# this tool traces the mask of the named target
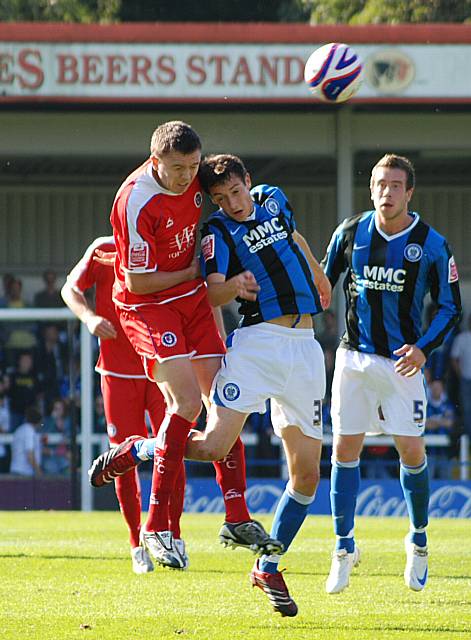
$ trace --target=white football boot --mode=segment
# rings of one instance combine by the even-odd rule
[[[428,550],[427,546],[423,547],[417,546],[410,539],[409,533],[405,538],[406,564],[404,572],[404,576],[405,584],[411,589],[415,591],[420,591],[424,589],[427,582],[428,574]]]
[[[180,555],[181,559],[182,559],[183,565],[182,569],[187,570],[190,564],[188,555],[186,551],[185,543],[183,539],[174,539],[174,543],[177,550]]]
[[[144,547],[140,546],[131,549],[132,566],[134,573],[139,574],[143,574],[151,572],[154,570],[154,566],[150,557],[148,553]]]
[[[339,593],[349,586],[349,580],[352,569],[360,564],[360,549],[355,544],[354,552],[349,554],[345,548],[334,552],[332,555],[332,562],[330,572],[326,582],[326,592],[330,594]]]
[[[184,563],[182,558],[175,545],[172,533],[170,531],[152,532],[148,532],[141,528],[140,537],[141,544],[158,563],[163,566],[175,569],[184,569]]]

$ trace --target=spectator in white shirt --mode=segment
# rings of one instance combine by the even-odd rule
[[[41,475],[41,451],[42,447],[40,434],[38,432],[42,419],[41,413],[35,407],[28,407],[25,412],[25,422],[19,426],[14,433],[12,444],[12,455],[10,473],[25,476],[36,476]]]

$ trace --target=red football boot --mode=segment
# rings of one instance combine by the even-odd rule
[[[274,574],[266,572],[260,571],[258,567],[259,559],[255,563],[250,576],[253,587],[259,587],[267,595],[274,610],[284,616],[292,617],[296,616],[298,612],[298,608],[296,604],[290,596],[281,571]]]
[[[88,472],[89,478],[91,485],[98,488],[110,483],[117,477],[123,475],[131,469],[138,465],[140,461],[136,461],[131,451],[133,444],[138,440],[145,439],[141,436],[135,435],[129,437],[117,446],[103,453],[94,460]]]

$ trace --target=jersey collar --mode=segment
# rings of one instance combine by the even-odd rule
[[[407,227],[401,231],[397,233],[392,235],[388,235],[380,229],[378,222],[378,218],[376,212],[374,212],[374,221],[376,230],[381,237],[383,237],[386,241],[390,241],[409,233],[416,225],[418,222],[420,217],[419,217],[418,213],[412,211],[408,213],[413,217],[412,223]]]

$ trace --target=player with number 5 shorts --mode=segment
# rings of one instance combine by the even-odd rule
[[[459,320],[461,308],[457,267],[446,240],[408,207],[414,191],[415,175],[413,166],[407,158],[388,153],[372,169],[370,188],[374,209],[346,219],[334,232],[323,262],[324,269],[333,286],[344,272],[343,288],[346,299],[346,330],[336,356],[331,408],[334,437],[331,483],[331,501],[336,543],[326,589],[328,593],[339,593],[348,586],[351,570],[359,561],[359,550],[354,537],[354,515],[360,480],[359,460],[365,433],[384,433],[393,436],[400,458],[400,479],[410,519],[410,531],[405,538],[406,562],[404,577],[407,586],[416,591],[424,589],[428,575],[428,555],[426,529],[428,522],[429,482],[423,434],[425,426],[426,406],[425,386],[422,369],[430,352],[440,344]],[[438,310],[428,329],[422,333],[422,314],[425,296],[429,293]]]

